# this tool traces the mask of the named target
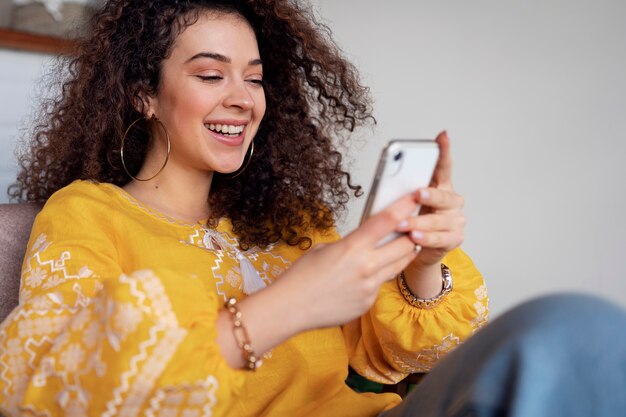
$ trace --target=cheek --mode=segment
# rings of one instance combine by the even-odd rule
[[[259,121],[264,117],[266,110],[266,102],[264,93],[261,93],[260,97],[255,102],[255,110],[256,116]]]
[[[178,102],[179,111],[185,112],[183,115],[191,115],[199,113],[205,113],[216,106],[215,100],[211,94],[201,94],[195,89],[185,92],[180,92]]]
[[[183,80],[178,83],[173,85],[173,88],[168,89],[166,96],[169,106],[169,110],[174,113],[179,117],[186,118],[207,110],[215,105],[213,95],[204,93],[198,88]]]

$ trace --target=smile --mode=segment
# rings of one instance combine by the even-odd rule
[[[209,130],[222,135],[227,136],[232,136],[234,137],[240,135],[243,131],[245,127],[244,125],[238,125],[216,124],[205,124],[204,126]]]

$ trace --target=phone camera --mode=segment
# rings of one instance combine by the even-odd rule
[[[403,152],[401,151],[399,151],[394,154],[393,159],[395,161],[399,161],[403,156]]]

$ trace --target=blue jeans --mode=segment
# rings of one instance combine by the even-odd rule
[[[544,297],[524,304],[499,317],[442,360],[420,384],[395,408],[383,413],[379,417],[419,416],[424,417],[491,417],[500,416],[523,417],[607,417],[626,416],[626,311],[614,305],[593,297],[581,295],[559,295]]]

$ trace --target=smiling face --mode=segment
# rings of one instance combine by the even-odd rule
[[[262,67],[255,34],[249,24],[239,15],[210,12],[201,15],[197,22],[185,29],[177,38],[173,45],[171,54],[162,64],[161,78],[157,94],[147,98],[148,116],[155,114],[165,126],[171,141],[171,153],[166,172],[178,169],[208,173],[215,171],[225,173],[234,172],[239,168],[264,116],[266,105],[262,82]],[[165,140],[157,140],[147,156],[147,161],[156,153],[163,153]],[[155,134],[162,134],[159,129],[155,129]]]

